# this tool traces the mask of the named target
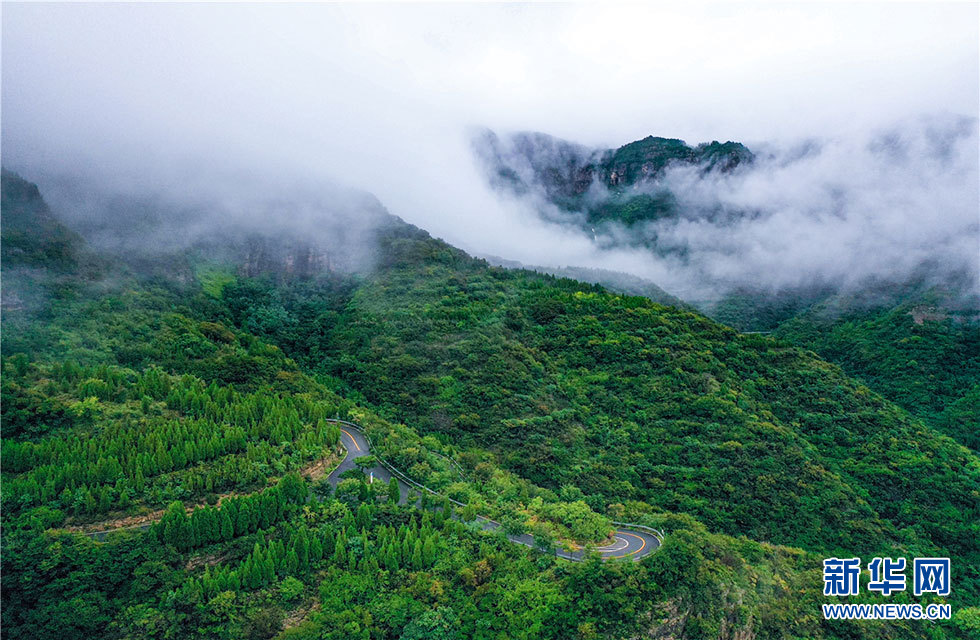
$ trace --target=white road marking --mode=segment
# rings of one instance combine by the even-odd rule
[[[620,546],[615,546],[612,544],[606,546],[600,547],[596,547],[597,551],[606,553],[619,551],[624,549],[629,546],[629,542],[623,538],[618,536],[614,536],[614,540],[618,541],[622,543]]]

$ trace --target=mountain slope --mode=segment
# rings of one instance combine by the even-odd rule
[[[733,637],[881,638],[958,637],[970,619],[935,625],[917,622],[837,623],[820,620],[820,558],[829,553],[953,556],[957,568],[953,603],[976,602],[978,458],[815,357],[767,337],[744,336],[701,316],[547,275],[490,267],[406,224],[394,220],[377,230],[376,261],[367,273],[289,271],[288,261],[269,261],[252,270],[226,256],[210,264],[194,249],[162,256],[146,274],[105,255],[112,278],[40,268],[36,282],[59,283],[37,308],[4,312],[3,617],[9,637],[270,637],[288,622],[280,637],[509,637],[520,638]],[[279,481],[331,447],[317,420],[335,412],[365,423],[373,443],[427,483],[500,512],[504,526],[529,526],[544,539],[548,512],[561,519],[573,514],[570,506],[668,529],[665,545],[640,563],[568,565],[480,534],[434,513],[398,507],[356,475],[323,502],[296,501],[298,482]],[[153,510],[175,499],[190,507],[204,499],[185,523],[179,503],[155,535],[121,532],[102,545],[63,529]],[[232,529],[218,528],[228,495],[212,509],[205,505],[226,491],[238,492]],[[455,457],[466,474],[461,480],[441,456]]]
[[[811,349],[830,361],[836,362],[848,373],[865,381],[869,386],[921,418],[929,424],[938,425],[945,410],[980,385],[980,313],[955,303],[942,289],[904,295],[899,303],[840,309],[840,296],[833,297],[780,324],[775,332],[778,336]],[[976,449],[976,437],[960,441]],[[953,431],[949,435],[963,437]]]
[[[304,366],[331,376],[362,395],[383,413],[446,439],[492,449],[507,468],[553,491],[582,496],[596,510],[613,512],[634,501],[660,509],[690,513],[720,531],[827,552],[847,549],[854,553],[884,548],[942,549],[971,558],[977,557],[980,473],[976,457],[828,364],[781,341],[739,334],[698,315],[532,273],[491,268],[420,232],[383,238],[384,263],[311,330],[279,332],[278,342]],[[283,288],[247,291],[233,288],[225,291],[240,323],[273,294],[297,327],[311,326],[300,305],[307,293]]]
[[[2,173],[2,202],[0,206],[2,213],[2,259],[8,269],[15,266],[34,267],[45,267],[58,271],[70,270],[78,264],[77,247],[80,241],[79,236],[65,227],[53,217],[36,186],[24,180],[17,175],[4,169]]]
[[[980,382],[980,324],[975,261],[958,265],[943,243],[916,249],[923,257],[908,271],[862,277],[860,255],[854,255],[855,268],[833,277],[806,269],[806,260],[813,262],[811,234],[820,235],[812,220],[854,218],[851,224],[823,226],[842,235],[875,236],[875,222],[864,218],[894,191],[881,192],[873,177],[854,182],[848,195],[845,178],[836,173],[827,178],[819,161],[808,165],[805,160],[823,153],[811,145],[783,158],[758,160],[739,143],[688,146],[679,140],[650,137],[608,151],[592,150],[539,134],[518,134],[502,139],[488,132],[473,144],[495,186],[526,196],[545,219],[585,229],[600,248],[630,247],[648,249],[669,268],[686,272],[691,298],[684,301],[716,320],[743,331],[770,333],[817,353],[931,425],[937,426],[971,448],[976,446],[975,430],[964,425],[963,407]],[[975,121],[932,122],[926,130],[905,132],[900,145],[892,135],[870,140],[865,151],[850,145],[847,149],[874,165],[875,174],[970,176],[970,164],[956,165],[952,149],[969,141]],[[781,265],[797,277],[782,282],[778,267],[766,267],[748,277],[730,277],[742,261],[769,264],[769,256],[792,246],[802,255]],[[952,177],[926,199],[911,189],[907,214],[924,218],[940,208],[940,193],[949,192],[963,200]],[[816,174],[804,178],[810,196],[794,201],[790,184],[802,176],[787,169],[800,160]],[[769,174],[785,177],[790,196],[770,187]],[[902,156],[887,155],[888,144],[900,146]],[[727,235],[741,238],[742,244],[725,245]],[[975,222],[957,237],[977,234]],[[770,212],[757,190],[773,201]],[[837,262],[833,252],[817,262]],[[879,220],[888,220],[889,212],[879,212]],[[957,417],[943,415],[949,408]]]

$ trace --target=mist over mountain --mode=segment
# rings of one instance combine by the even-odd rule
[[[185,189],[179,192],[140,182],[122,186],[84,176],[68,176],[61,174],[42,179],[49,202],[64,222],[83,236],[93,248],[128,260],[143,263],[185,252],[234,263],[250,276],[272,271],[284,276],[313,277],[324,272],[352,273],[370,271],[377,258],[377,236],[391,226],[405,225],[370,194],[329,182],[275,184],[265,176],[211,177],[204,186],[189,177]]]
[[[249,640],[590,640],[679,639],[950,640],[980,637],[980,132],[980,26],[976,3],[718,3],[667,4],[4,3],[2,13],[0,257],[2,261],[0,625],[11,640],[241,638]],[[951,593],[878,592],[861,569],[855,596],[828,595],[825,559],[906,558],[918,558],[951,560]],[[948,619],[833,619],[828,604],[940,605]]]
[[[776,293],[789,291],[854,290],[875,283],[901,284],[913,280],[963,291],[965,301],[978,293],[978,183],[976,118],[948,117],[917,118],[858,137],[813,139],[793,145],[759,144],[752,150],[737,142],[688,145],[679,140],[649,137],[616,149],[592,149],[539,134],[520,133],[501,138],[488,130],[474,137],[474,149],[492,187],[527,202],[544,220],[584,229],[602,249],[642,247],[661,263],[670,280],[657,283],[688,301],[713,301],[740,287]]]
[[[250,240],[281,247],[276,229],[248,236],[244,245],[216,225],[208,245],[177,243],[141,261],[136,228],[152,238],[187,215],[166,205],[85,207],[95,248],[63,227],[54,205],[49,208],[35,185],[5,173],[3,231],[15,232],[14,258],[4,264],[4,521],[4,626],[13,637],[60,639],[70,623],[81,637],[146,637],[146,616],[178,638],[207,625],[241,637],[266,637],[298,620],[306,637],[349,638],[344,621],[361,621],[373,636],[399,638],[418,628],[476,630],[489,623],[518,638],[530,619],[534,638],[666,636],[679,628],[692,637],[728,638],[727,628],[759,637],[838,637],[836,626],[813,615],[800,621],[769,617],[770,610],[820,610],[819,558],[843,553],[949,555],[959,566],[976,567],[979,464],[973,450],[977,395],[960,391],[978,380],[980,346],[975,338],[955,343],[934,311],[915,314],[909,339],[922,363],[943,369],[941,397],[919,386],[926,376],[898,352],[881,373],[880,388],[924,402],[907,412],[811,352],[765,336],[741,334],[694,312],[527,270],[494,267],[412,226],[384,216],[370,242],[377,260],[356,274],[315,264],[308,272],[295,270],[295,244],[276,259],[256,261]],[[467,505],[457,520],[399,493],[355,469],[342,472],[335,492],[316,469],[340,469],[339,431],[325,428],[337,416],[364,425],[373,447],[424,484]],[[477,508],[516,532],[532,531],[536,547],[547,550],[559,540],[602,541],[616,519],[669,530],[661,548],[633,561],[568,563],[485,531],[470,517]],[[967,612],[937,628],[942,638],[970,628],[979,577],[964,571],[951,602]],[[921,638],[926,622],[888,622],[869,631],[855,626],[851,637]],[[89,604],[84,616],[63,610],[65,584]],[[310,212],[315,227],[354,213],[325,207]],[[6,304],[17,291],[44,292],[39,305]],[[886,346],[900,322],[876,322],[874,337]],[[91,256],[105,267],[95,273],[62,256]],[[380,597],[348,601],[354,583],[376,590]],[[818,331],[846,344],[855,344],[846,331]],[[64,251],[47,251],[53,237],[70,238]],[[528,607],[523,600],[549,595],[548,605]],[[121,214],[142,212],[131,231]],[[115,222],[120,231],[107,242],[105,224]],[[163,570],[167,581],[142,580]]]

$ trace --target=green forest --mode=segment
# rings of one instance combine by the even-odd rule
[[[228,254],[190,247],[144,261],[94,248],[58,221],[35,186],[6,171],[3,176],[2,491],[2,627],[8,638],[281,638],[444,639],[575,638],[971,638],[980,635],[980,462],[976,451],[980,341],[952,319],[906,325],[909,309],[849,319],[825,332],[799,318],[773,335],[744,334],[692,311],[563,278],[492,266],[394,218],[377,229],[373,268],[356,274],[328,270],[306,279],[272,271],[249,277]],[[949,598],[895,594],[887,602],[949,602],[955,613],[950,621],[827,621],[821,615],[823,558],[834,556],[951,557],[954,585]],[[359,470],[346,471],[336,489],[325,480],[345,456],[335,418],[360,424],[380,454],[426,486],[469,507],[457,511],[446,499],[401,500],[397,485],[370,482]],[[547,552],[557,545],[593,545],[607,538],[614,520],[664,529],[664,545],[641,560],[570,562]],[[482,531],[475,515],[497,518],[508,532],[533,532],[538,549],[512,544],[502,532]],[[872,355],[859,341],[891,345],[893,358]],[[853,602],[886,601],[866,592]]]

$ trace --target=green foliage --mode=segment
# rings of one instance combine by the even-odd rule
[[[388,484],[387,494],[389,502],[397,504],[400,499],[401,495],[400,489],[397,481],[395,478],[391,478]]]
[[[695,314],[545,276],[491,268],[462,256],[447,261],[431,239],[401,239],[383,252],[391,261],[359,286],[329,329],[313,334],[286,334],[276,341],[305,367],[340,380],[363,395],[387,417],[410,424],[425,434],[438,434],[458,447],[492,451],[491,463],[531,482],[526,490],[518,483],[475,483],[463,502],[529,504],[538,486],[553,492],[574,484],[591,510],[602,513],[625,501],[640,501],[662,510],[692,514],[716,531],[787,544],[822,553],[894,553],[910,548],[951,555],[968,564],[979,559],[980,465],[975,457],[815,356],[764,336],[742,335]],[[387,429],[371,436],[398,465],[425,482],[449,482],[430,471],[437,462]],[[298,307],[305,294],[284,285],[275,294],[287,310]],[[959,597],[980,593],[978,581],[968,578]],[[227,303],[247,316],[248,301],[236,298]],[[557,502],[555,494],[539,493],[544,504]],[[531,513],[511,517],[527,521]]]
[[[544,503],[540,497],[536,497],[531,501],[529,508],[531,512],[559,523],[569,531],[567,537],[577,541],[592,541],[603,540],[611,534],[613,529],[610,519],[597,514],[582,500],[571,502]]]
[[[196,275],[201,284],[202,290],[207,294],[215,298],[220,298],[225,287],[235,282],[236,280],[233,269],[205,263],[200,265],[196,271]]]
[[[64,407],[68,418],[54,433],[35,440],[4,439],[5,479],[2,496],[13,511],[46,504],[85,518],[141,503],[153,506],[204,495],[220,489],[246,489],[314,459],[329,456],[339,440],[339,429],[324,420],[345,405],[337,398],[316,399],[305,394],[281,395],[267,392],[241,393],[229,386],[208,385],[188,374],[177,378],[152,367],[140,374],[129,369],[109,366],[81,367],[69,362],[27,368],[22,378],[11,365],[3,382],[8,389],[16,388],[21,396],[49,397]],[[290,492],[306,490],[295,476],[285,477],[289,501],[300,500]],[[30,433],[28,429],[12,431],[15,436]],[[47,398],[40,404],[53,406]],[[64,426],[75,425],[69,433]]]
[[[0,203],[2,238],[2,255],[1,259],[6,271],[19,266],[30,267],[45,267],[57,272],[70,271],[78,266],[81,243],[80,237],[59,223],[51,214],[36,185],[27,182],[15,174],[4,169],[2,173],[2,199]]]
[[[783,324],[777,332],[781,337],[812,349],[825,358],[840,365],[845,372],[860,379],[873,389],[974,450],[978,448],[975,392],[980,383],[980,326],[964,314],[926,304],[938,296],[938,291],[916,297],[916,301],[891,307],[837,311],[824,304]]]
[[[376,272],[362,277],[289,282],[234,278],[215,284],[126,274],[101,282],[68,261],[11,277],[51,293],[35,308],[4,311],[2,625],[10,638],[269,638],[302,617],[282,638],[615,638],[638,637],[881,638],[958,637],[973,630],[977,592],[976,575],[956,572],[953,621],[939,625],[895,621],[865,626],[827,623],[820,618],[820,558],[827,554],[950,555],[958,567],[977,566],[979,468],[976,456],[811,354],[770,338],[740,335],[700,316],[566,280],[489,267],[416,230],[394,224],[381,230]],[[667,529],[666,544],[640,562],[562,562],[453,518],[449,500],[424,494],[423,509],[398,504],[390,485],[368,486],[356,468],[331,494],[297,473],[315,461],[335,461],[339,437],[335,416],[363,423],[380,454],[417,479],[467,505],[460,518],[497,517],[509,532],[530,531],[542,549],[563,537],[596,542],[608,534],[612,517]],[[93,538],[56,527],[101,524],[125,515],[160,519],[148,530],[128,529]],[[972,400],[949,404],[941,424],[968,431]]]

